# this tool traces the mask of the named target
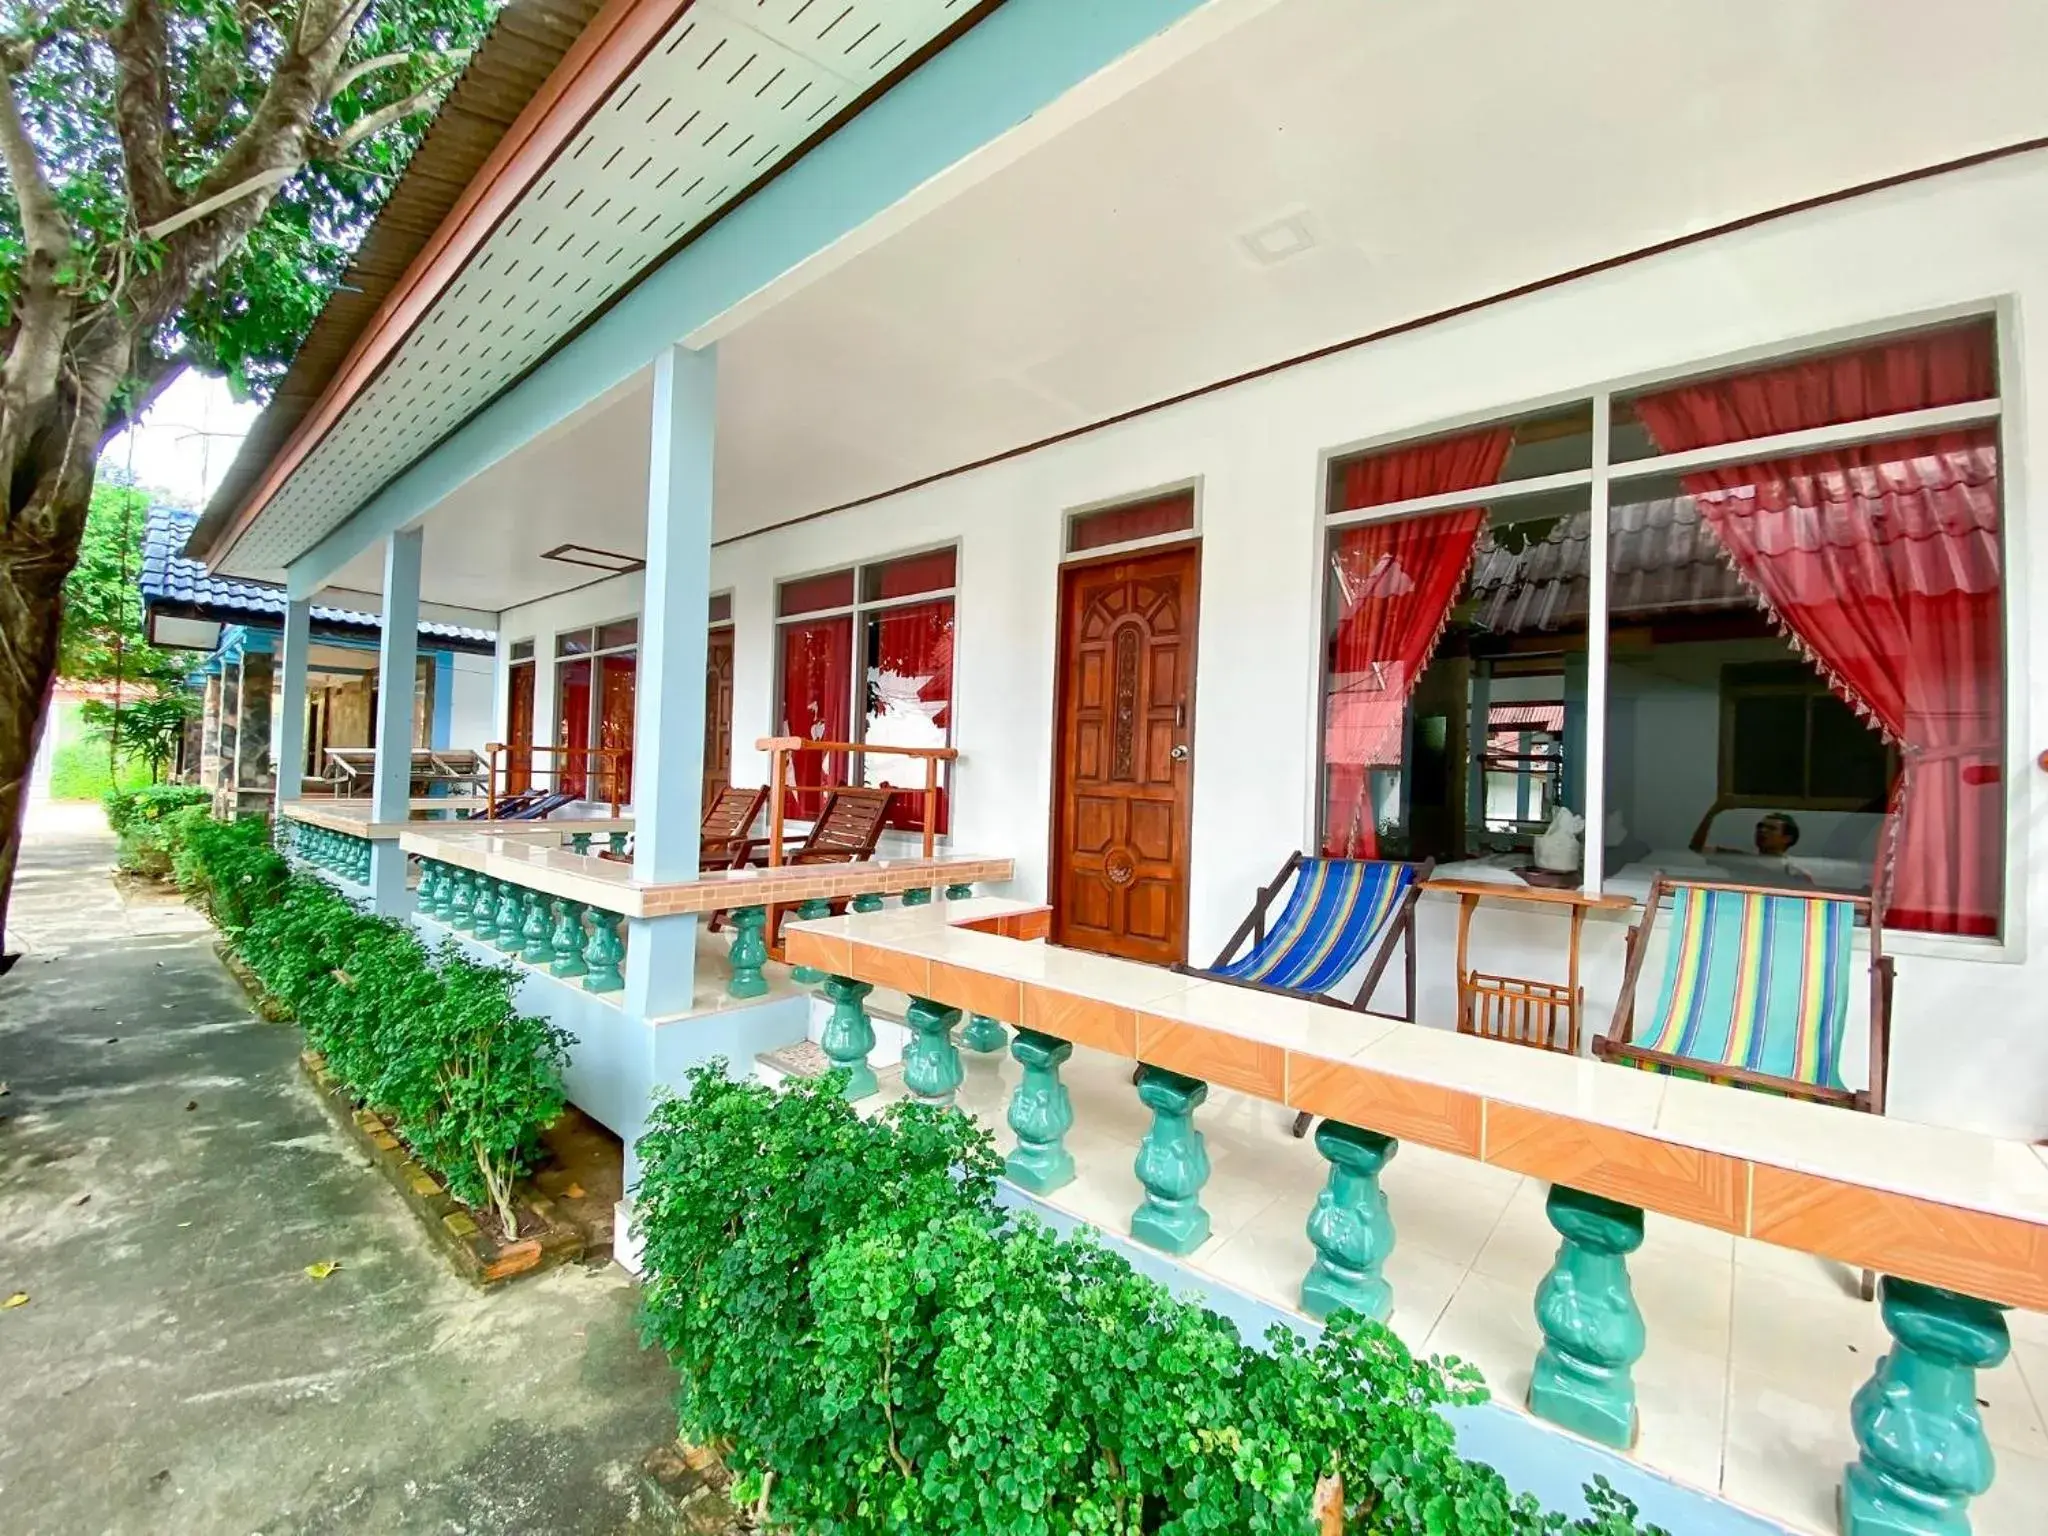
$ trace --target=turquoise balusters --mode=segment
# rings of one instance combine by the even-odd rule
[[[500,881],[479,874],[474,882],[475,888],[472,904],[473,932],[481,943],[492,943],[495,937]]]
[[[454,871],[449,898],[440,915],[449,926],[459,932],[473,931],[474,925],[472,872],[458,866]]]
[[[1553,1264],[1537,1291],[1534,1312],[1545,1341],[1537,1357],[1527,1403],[1535,1415],[1604,1444],[1624,1449],[1633,1446],[1639,1425],[1631,1368],[1645,1348],[1645,1325],[1627,1274],[1626,1257],[1644,1241],[1642,1210],[1562,1185],[1551,1186],[1545,1212],[1562,1239]]]
[[[973,895],[972,884],[962,883],[954,883],[946,886],[944,894],[946,900],[951,901],[971,899]]]
[[[523,893],[523,915],[520,932],[523,943],[519,957],[526,962],[537,966],[551,964],[553,957],[550,926],[546,900],[540,893],[529,889]]]
[[[1193,1113],[1206,1099],[1208,1085],[1200,1080],[1146,1064],[1139,1072],[1138,1091],[1142,1102],[1154,1111],[1154,1119],[1140,1146],[1133,1170],[1147,1193],[1130,1220],[1131,1237],[1170,1254],[1186,1255],[1201,1245],[1210,1235],[1210,1219],[1198,1197],[1211,1172],[1204,1137],[1193,1125]]]
[[[1382,1169],[1398,1151],[1398,1142],[1383,1134],[1325,1119],[1317,1125],[1314,1144],[1330,1165],[1329,1175],[1307,1224],[1307,1234],[1317,1255],[1301,1285],[1301,1311],[1320,1321],[1342,1307],[1384,1323],[1392,1309],[1392,1288],[1383,1277],[1382,1268],[1395,1243],[1395,1228],[1379,1180]]]
[[[796,912],[797,921],[813,921],[831,916],[830,902],[821,898],[812,898],[801,903]],[[792,970],[792,978],[801,985],[812,985],[823,981],[824,973],[816,968],[806,965],[797,965]]]
[[[856,913],[869,913],[881,910],[884,904],[882,895],[874,892],[865,892],[855,896],[850,904],[851,910]]]
[[[553,924],[550,936],[551,959],[549,965],[550,973],[556,977],[567,978],[582,976],[588,971],[584,958],[583,903],[557,898],[552,902]]]
[[[2011,1345],[2001,1306],[1916,1282],[1886,1276],[1880,1281],[1879,1306],[1894,1345],[1851,1401],[1851,1420],[1859,1456],[1846,1470],[1838,1504],[1842,1536],[1969,1536],[1968,1502],[1990,1488],[1996,1466],[1978,1408],[1976,1373],[2004,1361]]]
[[[1009,1035],[1002,1023],[988,1015],[973,1012],[960,1038],[960,1046],[984,1054],[994,1054],[1003,1051],[1009,1043]]]
[[[461,892],[465,887],[465,871],[454,865],[443,864],[440,879],[436,887],[435,907],[432,915],[443,923],[452,925],[461,900]]]
[[[822,988],[833,1008],[821,1036],[820,1047],[835,1068],[845,1068],[849,1074],[845,1095],[849,1100],[859,1100],[878,1092],[878,1082],[866,1058],[875,1046],[875,1034],[863,1004],[872,989],[872,984],[833,974],[825,979]]]
[[[523,943],[523,892],[509,881],[499,882],[499,901],[494,918],[493,941],[496,947],[507,953],[518,953]]]
[[[573,832],[570,837],[572,852],[580,856],[586,856],[590,853],[592,834],[587,832]]]
[[[355,875],[359,883],[367,883],[370,877],[371,868],[372,846],[368,839],[356,839],[356,852]]]
[[[622,857],[627,853],[626,843],[628,834],[623,831],[613,831],[608,834],[608,848],[612,854]]]
[[[965,1076],[959,1054],[951,1038],[951,1030],[960,1018],[960,1010],[921,997],[912,997],[904,1019],[910,1033],[903,1054],[903,1079],[906,1090],[919,1101],[950,1107]]]
[[[754,905],[734,909],[730,915],[734,932],[729,951],[730,977],[727,988],[728,996],[742,999],[763,996],[770,990],[763,969],[769,957],[765,938],[766,910],[764,906]]]
[[[623,989],[622,963],[624,959],[624,947],[619,931],[622,917],[592,906],[588,911],[591,936],[583,954],[586,970],[583,981],[584,989],[595,994]]]
[[[1010,1046],[1011,1055],[1023,1066],[1023,1077],[1012,1095],[1006,1120],[1019,1142],[1004,1164],[1007,1176],[1023,1188],[1042,1195],[1062,1187],[1075,1177],[1075,1163],[1063,1140],[1075,1121],[1068,1091],[1059,1078],[1060,1065],[1072,1056],[1073,1044],[1053,1036],[1020,1028]]]
[[[434,888],[438,877],[436,862],[431,860],[421,860],[420,877],[415,890],[416,910],[425,915],[431,916]]]
[[[901,903],[905,908],[930,904],[932,897],[931,887],[906,889],[901,896]]]

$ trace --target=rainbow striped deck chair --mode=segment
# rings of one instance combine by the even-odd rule
[[[1840,1061],[1856,966],[1851,938],[1859,916],[1868,922],[1870,897],[1708,882],[1669,882],[1660,875],[1652,883],[1642,919],[1628,937],[1627,962],[1611,1034],[1595,1038],[1594,1051],[1602,1059],[1882,1114],[1892,973],[1877,927],[1871,931],[1871,1088],[1853,1091],[1842,1081]],[[1651,929],[1668,894],[1674,927],[1658,992],[1638,1021],[1633,1001]]]

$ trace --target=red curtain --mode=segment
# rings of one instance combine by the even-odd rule
[[[781,625],[783,717],[780,734],[816,741],[850,741],[852,676],[852,621],[849,615]],[[846,754],[801,753],[792,754],[786,815],[806,820],[820,813],[823,803],[820,787],[847,783]]]
[[[1689,474],[1683,482],[1740,572],[1840,695],[1900,747],[1904,773],[1893,794],[1894,829],[1886,919],[1894,928],[1994,936],[2000,907],[2004,797],[1998,771],[2004,736],[1998,454],[1994,430],[1975,428]],[[1635,410],[1661,449],[1673,451],[1992,396],[1995,389],[1990,327],[1984,325],[1791,364],[1749,376],[1686,386],[1637,400]]]
[[[586,793],[588,760],[591,680],[591,664],[586,659],[562,663],[558,668],[556,735],[558,747],[566,749],[556,760],[555,789],[581,797]]]
[[[869,617],[865,714],[862,741],[874,745],[941,747],[949,744],[954,624],[953,600],[941,599],[889,610]],[[924,817],[923,794],[926,773],[925,760],[872,751],[863,755],[865,783],[907,790],[892,802],[887,825],[921,831]],[[943,770],[934,817],[935,832],[947,831],[947,794]]]
[[[1485,512],[1471,508],[1345,529],[1334,539],[1330,555],[1336,611],[1330,646],[1323,750],[1326,779],[1323,852],[1331,857],[1377,858],[1378,832],[1371,775],[1400,765],[1403,721],[1408,700],[1428,663],[1472,559]],[[1508,429],[1490,430],[1376,455],[1341,468],[1336,496],[1344,510],[1488,485],[1497,479],[1512,441]]]
[[[636,660],[634,652],[608,654],[599,658],[598,747],[619,752],[622,756],[607,760],[616,765],[616,790],[603,764],[596,765],[591,775],[593,794],[601,798],[630,802],[632,795],[632,750],[634,745]]]

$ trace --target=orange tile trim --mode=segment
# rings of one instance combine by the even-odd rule
[[[1248,1035],[1163,1018],[1047,986],[1025,982],[1014,1023],[1120,1056],[1135,1057],[1295,1108],[1622,1201],[1649,1211],[2012,1305],[2048,1311],[2048,1222],[1960,1208],[1942,1202],[1807,1173],[1557,1111],[1533,1109],[1468,1090],[1280,1047]],[[993,973],[920,954],[923,935],[895,936],[877,945],[851,941],[852,976],[895,986],[922,961],[925,984],[948,988],[947,1002],[976,995],[974,988],[1018,985]],[[822,957],[827,951],[809,935],[796,935],[791,954]]]

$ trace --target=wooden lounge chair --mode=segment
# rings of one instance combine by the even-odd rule
[[[876,849],[894,790],[828,786],[820,811],[796,847],[782,856],[782,865],[861,862],[870,858]],[[729,867],[767,866],[770,838],[741,838],[733,840]]]
[[[874,855],[894,791],[887,789],[828,787],[820,811],[795,848],[783,854],[782,866],[864,862]],[[770,838],[735,840],[730,868],[766,867]],[[793,908],[776,907],[772,929],[767,936],[771,946],[779,944],[780,925]],[[724,912],[713,914],[712,928],[724,927]],[[847,903],[842,899],[831,904],[835,914],[844,910]]]
[[[766,802],[768,792],[765,787],[748,788],[727,786],[722,788],[704,813],[700,827],[700,868],[714,868],[730,864],[737,846],[748,841],[754,824]]]
[[[1884,1110],[1894,964],[1882,951],[1881,924],[1871,923],[1874,897],[1720,882],[1667,880],[1661,873],[1653,879],[1640,922],[1628,933],[1624,976],[1609,1033],[1595,1038],[1593,1052],[1604,1060],[1879,1114]],[[1855,1091],[1845,1086],[1839,1070],[1854,959],[1851,936],[1858,917],[1870,924],[1869,1088]],[[1639,1023],[1634,1000],[1651,932],[1665,896],[1671,899],[1675,928],[1658,993]]]
[[[1176,966],[1183,974],[1356,1010],[1366,1009],[1398,942],[1404,951],[1404,1019],[1413,1022],[1416,999],[1414,913],[1421,886],[1434,869],[1434,860],[1419,862],[1314,858],[1298,851],[1290,855],[1271,884],[1259,890],[1253,908],[1210,968]],[[1347,1001],[1328,994],[1370,956],[1370,965],[1356,994]],[[1269,928],[1268,913],[1291,879],[1292,890],[1285,908]],[[1304,1112],[1296,1117],[1294,1135],[1303,1137],[1313,1117]]]

